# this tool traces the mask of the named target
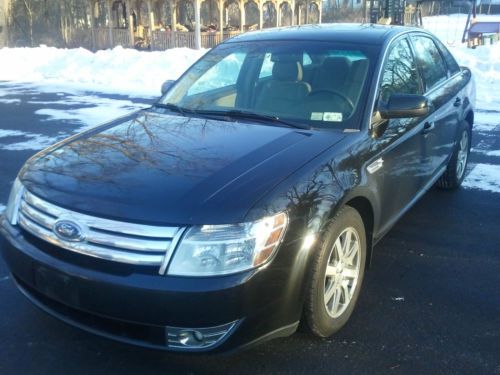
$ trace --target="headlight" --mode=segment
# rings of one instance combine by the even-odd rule
[[[231,225],[208,225],[192,227],[187,231],[178,248],[172,260],[168,270],[168,275],[199,276],[209,276],[234,273],[253,268],[263,264],[271,258],[282,239],[288,223],[287,214],[281,213],[254,222]]]
[[[16,225],[18,220],[18,214],[20,202],[24,189],[23,185],[18,178],[16,178],[12,187],[5,212],[5,216],[8,221],[11,225]]]

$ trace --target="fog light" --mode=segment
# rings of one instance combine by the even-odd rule
[[[182,345],[191,346],[191,347],[196,346],[202,346],[204,343],[204,336],[201,332],[194,330],[184,330],[178,333],[178,340]]]
[[[207,327],[188,328],[186,327],[175,327],[167,326],[166,329],[168,343],[167,347],[185,351],[202,351],[222,344],[237,327],[241,321],[234,321],[229,323],[217,326]]]

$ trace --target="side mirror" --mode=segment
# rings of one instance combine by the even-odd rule
[[[161,95],[163,95],[167,93],[170,88],[174,85],[176,81],[174,80],[168,80],[164,82],[161,87]]]
[[[410,118],[423,116],[429,113],[430,107],[427,99],[425,96],[412,94],[392,94],[386,103],[380,102],[378,109],[381,117],[384,119],[401,118]]]

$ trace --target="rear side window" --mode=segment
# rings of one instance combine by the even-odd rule
[[[438,40],[435,40],[435,41],[439,48],[448,68],[450,75],[454,75],[460,71],[459,65],[457,63],[455,59],[445,46]]]
[[[384,67],[382,77],[380,98],[385,102],[387,102],[390,96],[395,93],[402,94],[421,94],[418,75],[414,58],[408,42],[405,38],[397,42],[391,50]]]
[[[272,76],[272,70],[274,65],[274,61],[271,53],[266,53],[263,62],[259,76],[259,80],[260,79]],[[302,56],[302,67],[305,67],[312,64],[312,61],[309,55],[305,52],[304,52]]]
[[[447,79],[448,75],[447,74],[448,69],[437,47],[431,38],[423,36],[413,36],[412,39],[414,42],[417,59],[421,69],[427,91],[431,89]]]

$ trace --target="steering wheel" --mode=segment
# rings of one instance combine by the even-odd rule
[[[335,96],[341,99],[346,106],[345,106],[349,110],[345,112],[353,113],[355,107],[351,99],[344,94],[336,90],[332,89],[318,89],[320,90],[311,91],[308,96],[311,97],[323,94],[327,94]]]

